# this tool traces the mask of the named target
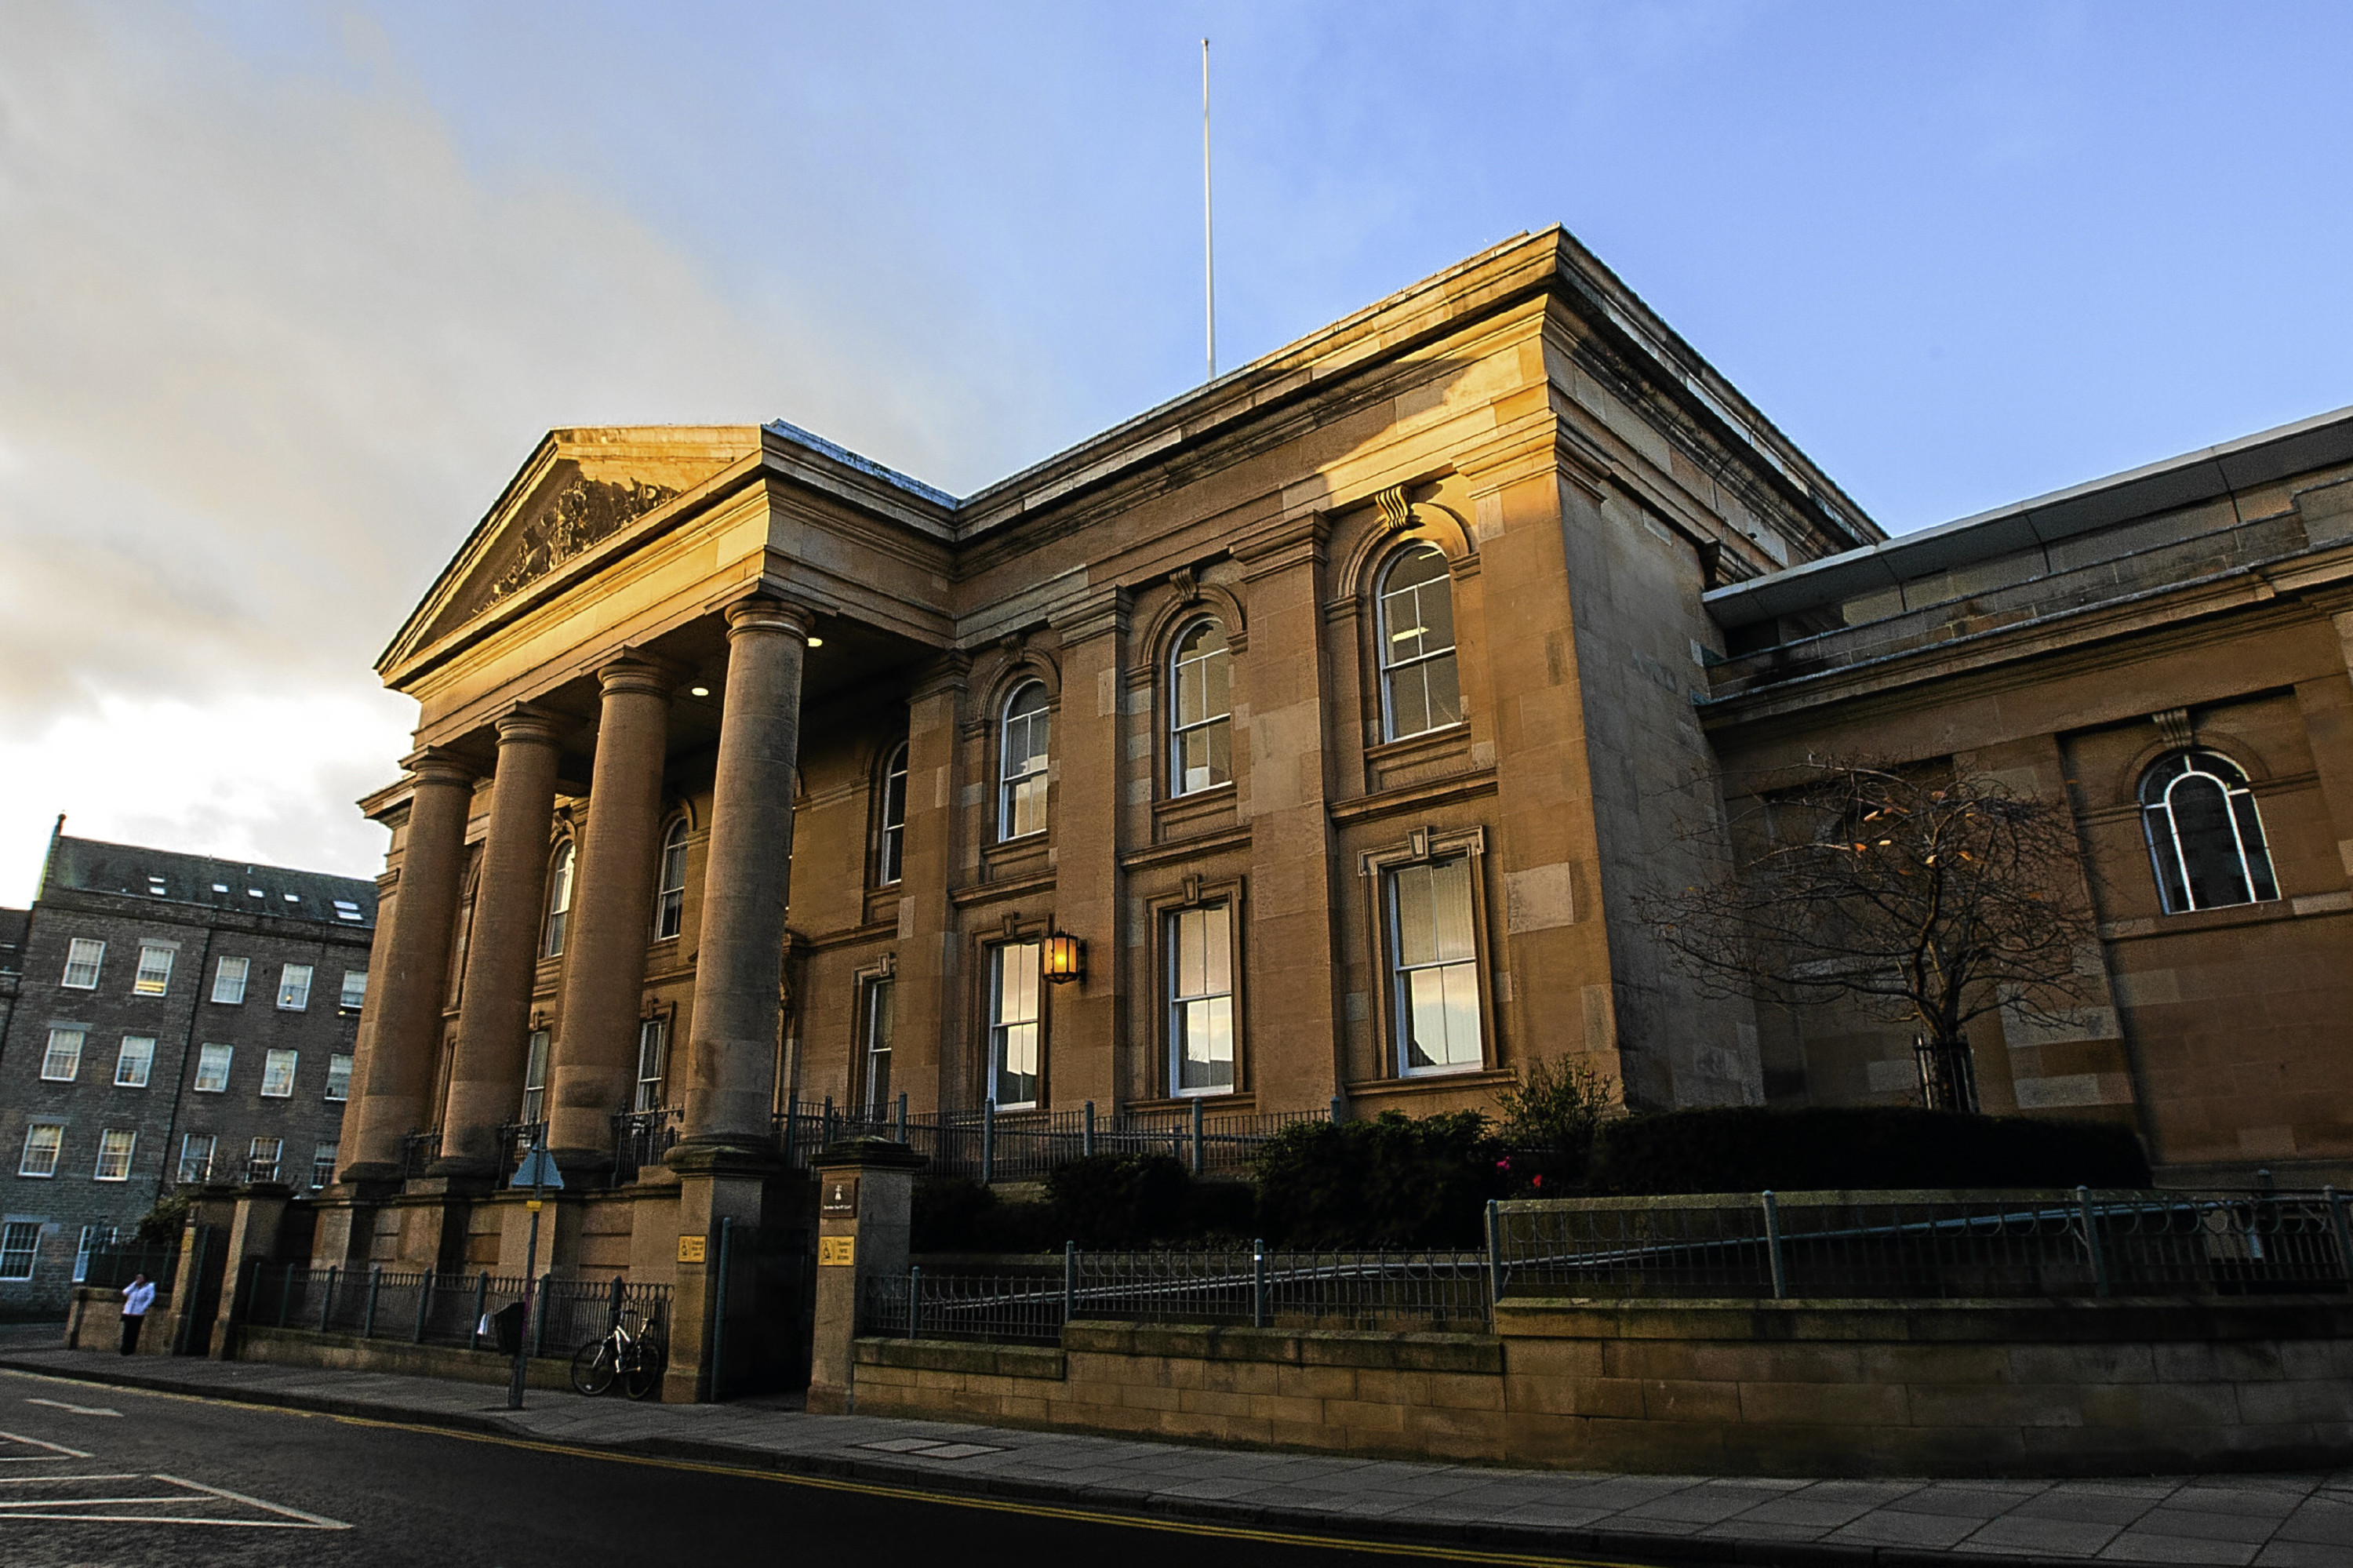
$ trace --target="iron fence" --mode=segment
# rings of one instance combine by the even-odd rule
[[[524,1296],[525,1279],[490,1274],[438,1274],[375,1268],[352,1269],[269,1266],[257,1269],[243,1307],[245,1322],[376,1339],[512,1350],[511,1334]],[[667,1285],[542,1278],[529,1330],[533,1354],[564,1354],[608,1332],[624,1310],[632,1311],[659,1332],[667,1331],[670,1289]]]
[[[1491,1270],[1484,1252],[1317,1252],[1280,1250],[1255,1244],[1245,1249],[1090,1253],[1068,1245],[1060,1267],[983,1276],[911,1268],[904,1276],[871,1277],[860,1308],[860,1331],[889,1336],[1056,1343],[1063,1323],[1082,1319],[1324,1330],[1482,1331],[1489,1325]]]
[[[441,1134],[438,1128],[427,1131],[416,1131],[404,1136],[402,1142],[402,1173],[405,1180],[421,1178],[427,1174],[429,1167],[439,1159]]]
[[[2045,1192],[1957,1197],[1925,1193],[1769,1193],[1499,1204],[1491,1218],[1491,1245],[1502,1292],[1609,1298],[1954,1298],[2101,1296],[2233,1296],[2297,1292],[2343,1293],[2353,1287],[2347,1201],[2331,1188],[2319,1192]]]
[[[175,1281],[181,1244],[176,1235],[173,1240],[153,1243],[119,1242],[93,1248],[83,1261],[79,1283],[90,1287],[118,1288],[128,1286],[135,1275],[143,1274],[164,1296],[170,1294]]]
[[[1332,1110],[1266,1113],[1210,1111],[1203,1099],[1181,1109],[1121,1110],[1100,1116],[1092,1103],[1067,1111],[1002,1111],[991,1105],[976,1110],[910,1114],[904,1094],[885,1107],[837,1107],[829,1097],[820,1104],[803,1104],[796,1094],[776,1118],[776,1141],[788,1165],[805,1169],[818,1150],[843,1138],[872,1135],[902,1142],[927,1160],[927,1174],[986,1181],[1039,1179],[1064,1163],[1098,1153],[1164,1154],[1184,1162],[1196,1174],[1243,1171],[1266,1142],[1286,1126],[1333,1119]]]
[[[675,1107],[660,1109],[621,1113],[613,1118],[615,1155],[610,1181],[616,1187],[634,1181],[644,1168],[660,1165],[669,1150],[677,1142],[683,1108]]]

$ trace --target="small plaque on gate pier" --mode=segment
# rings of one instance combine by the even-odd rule
[[[829,1175],[825,1179],[821,1195],[820,1215],[830,1218],[854,1218],[857,1213],[858,1175],[854,1173]]]

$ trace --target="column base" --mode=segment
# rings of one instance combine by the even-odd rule
[[[496,1160],[451,1156],[436,1160],[427,1170],[425,1179],[475,1182],[487,1186],[494,1185],[501,1172]],[[417,1183],[411,1182],[411,1190],[417,1190]]]

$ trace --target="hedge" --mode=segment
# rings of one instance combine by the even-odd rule
[[[1737,1106],[1641,1115],[1605,1125],[1597,1141],[1589,1185],[1597,1192],[1625,1195],[1724,1192],[1991,1188],[2147,1188],[2153,1180],[2146,1153],[2131,1128],[2114,1123],[1980,1116],[1905,1107],[1820,1107],[1788,1110]]]

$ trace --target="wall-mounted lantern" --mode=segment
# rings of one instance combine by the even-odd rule
[[[1044,939],[1042,959],[1043,971],[1049,981],[1057,983],[1082,979],[1084,973],[1084,946],[1080,938],[1057,930]]]

